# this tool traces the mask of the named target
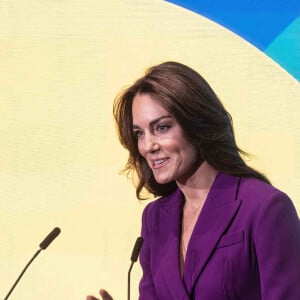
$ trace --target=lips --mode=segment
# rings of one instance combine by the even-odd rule
[[[168,161],[168,158],[160,158],[162,159],[158,159],[152,160],[152,167],[155,169],[161,167],[163,165],[164,165],[165,162]]]

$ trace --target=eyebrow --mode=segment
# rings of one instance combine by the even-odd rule
[[[173,118],[172,116],[168,115],[164,115],[162,116],[157,118],[153,120],[149,123],[150,127],[152,127],[157,123],[161,121],[162,119],[169,118]],[[133,124],[133,129],[138,129],[141,128],[137,125]]]

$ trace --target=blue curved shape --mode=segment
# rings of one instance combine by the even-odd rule
[[[167,1],[196,12],[218,23],[234,32],[248,41],[263,51],[274,40],[279,33],[300,15],[300,0],[290,0],[286,1],[278,0],[222,0],[224,1],[216,0],[197,1],[189,0],[171,0]]]
[[[300,59],[299,47],[289,47],[284,43],[290,43],[291,39],[282,39],[282,42],[276,42],[276,47],[273,42],[300,16],[300,0],[290,0],[286,1],[282,0],[225,0],[221,1],[215,0],[204,0],[200,1],[186,0],[164,0],[195,12],[214,21],[230,30],[246,40],[268,55],[297,79],[300,80],[299,71],[295,71],[295,59],[298,67]],[[299,28],[298,26],[298,35],[294,35],[295,43],[299,46],[300,39]],[[293,57],[294,64],[289,58]],[[297,30],[295,27],[293,31]]]
[[[268,47],[265,51],[267,55],[273,58],[277,58],[277,62],[284,68],[289,71],[289,73],[297,79],[300,80],[300,17],[299,17],[285,29],[282,33],[278,35]]]

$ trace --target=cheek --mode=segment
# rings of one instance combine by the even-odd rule
[[[192,145],[188,144],[187,144],[186,148],[184,150],[184,159],[187,163],[188,164],[194,164],[195,162],[198,158],[198,156],[196,150]]]
[[[140,155],[144,157],[145,152],[144,149],[143,145],[142,145],[141,141],[138,141],[137,144],[137,149]]]
[[[178,142],[176,138],[165,138],[167,139],[162,139],[160,145],[161,143],[161,148],[171,153],[178,153],[182,152],[182,145]]]

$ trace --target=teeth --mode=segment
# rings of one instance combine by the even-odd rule
[[[163,163],[165,160],[166,159],[162,159],[162,160],[155,161],[154,164],[154,165],[158,165]]]

